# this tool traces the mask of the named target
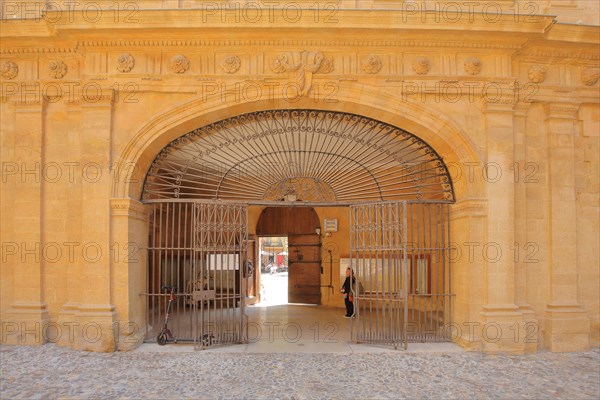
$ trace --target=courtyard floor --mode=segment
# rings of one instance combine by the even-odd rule
[[[162,348],[154,344],[145,344],[133,352],[95,353],[79,351],[48,344],[40,347],[0,345],[1,380],[0,399],[320,399],[596,399],[600,398],[600,350],[566,354],[544,352],[523,356],[493,356],[457,350],[446,344],[413,347],[411,351],[385,351],[378,349],[343,352],[298,352],[256,353],[237,347],[196,351],[189,345],[168,345]]]

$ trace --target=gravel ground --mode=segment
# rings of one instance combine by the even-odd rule
[[[0,399],[310,399],[543,399],[600,399],[600,349],[579,353],[540,353],[523,356],[491,356],[478,353],[429,353],[421,354],[397,352],[338,354],[314,353],[287,353],[175,352],[167,353],[143,352],[89,353],[48,344],[40,347],[0,345],[1,380]]]

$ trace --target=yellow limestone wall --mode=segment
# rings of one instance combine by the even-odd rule
[[[457,202],[451,209],[451,240],[456,252],[452,260],[453,322],[459,326],[454,339],[468,349],[492,352],[576,351],[600,344],[599,251],[599,58],[597,8],[583,9],[593,2],[538,2],[548,10],[566,10],[556,21],[540,11],[528,16],[478,13],[448,14],[448,10],[428,11],[386,7],[380,1],[318,2],[319,13],[298,1],[297,18],[280,10],[252,19],[240,8],[226,11],[202,8],[203,1],[172,3],[171,9],[185,3],[186,10],[142,10],[143,6],[117,15],[101,9],[96,17],[78,10],[62,10],[24,16],[4,7],[2,11],[1,47],[1,225],[2,261],[0,285],[1,342],[38,345],[50,341],[78,349],[105,351],[134,348],[144,335],[146,270],[144,249],[147,233],[144,207],[140,201],[145,173],[157,153],[172,140],[197,127],[235,115],[259,110],[306,108],[351,112],[393,124],[422,138],[441,154],[452,172]],[[346,209],[319,208],[319,218],[338,218],[340,231],[326,239],[348,254],[348,217]],[[273,64],[284,55],[303,62],[295,71]],[[323,304],[341,307],[341,297],[323,289]],[[311,68],[307,60],[319,52],[323,66]],[[561,16],[567,23],[580,14],[583,24],[561,24]],[[334,267],[333,286],[339,287],[338,269]],[[501,7],[508,8],[515,2],[500,0]]]

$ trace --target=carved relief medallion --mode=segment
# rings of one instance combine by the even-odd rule
[[[368,74],[375,74],[380,71],[382,67],[382,63],[379,56],[375,55],[370,55],[366,57],[361,61],[361,67],[362,71]]]
[[[324,56],[322,52],[318,51],[290,51],[279,56],[272,60],[271,65],[272,71],[276,73],[290,72],[294,73],[296,82],[299,86],[301,95],[306,95],[312,86],[312,78],[313,74],[318,72],[323,73],[329,73],[334,69],[333,60]]]
[[[415,73],[416,73],[420,75],[424,75],[428,73],[430,71],[431,65],[430,61],[427,58],[423,57],[419,57],[413,62],[412,67]]]
[[[176,55],[171,58],[169,64],[169,69],[173,72],[179,74],[186,72],[189,68],[190,63],[187,57],[183,55]]]
[[[66,75],[67,71],[67,67],[64,62],[63,62],[59,60],[54,60],[56,61],[51,61],[48,65],[48,70],[49,74],[52,78],[59,79],[63,78]]]
[[[227,73],[232,74],[236,72],[240,69],[241,63],[240,59],[238,56],[234,55],[230,55],[226,57],[225,57],[221,63],[221,67],[223,71]]]
[[[465,60],[464,65],[465,72],[466,72],[471,75],[478,75],[480,72],[482,68],[482,63],[480,59],[476,57],[470,57]]]
[[[133,57],[130,53],[122,53],[124,54],[119,55],[117,61],[117,69],[121,72],[126,72],[124,73],[130,72],[133,68],[135,64],[135,61]]]
[[[534,65],[529,68],[528,75],[529,80],[534,83],[542,83],[545,79],[547,70],[545,66],[541,65]]]
[[[589,67],[588,68],[584,68],[581,72],[581,80],[585,85],[590,86],[594,85],[599,80],[600,72],[600,68]]]
[[[2,77],[6,79],[13,79],[17,76],[19,71],[18,68],[17,64],[12,61],[8,60],[2,64],[1,71]]]

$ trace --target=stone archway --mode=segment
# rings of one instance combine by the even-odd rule
[[[197,115],[181,122],[181,113],[189,114],[190,108],[181,108],[177,114],[166,113],[158,120],[147,125],[127,147],[121,159],[133,159],[129,172],[128,179],[118,179],[124,171],[116,171],[113,182],[113,189],[115,196],[127,193],[136,197],[141,197],[143,177],[139,172],[148,170],[158,154],[173,140],[168,141],[175,133],[179,137],[186,132],[193,132],[192,123],[199,120]],[[425,137],[438,144],[435,148],[441,148],[444,159],[454,163],[465,162],[479,162],[466,160],[478,160],[476,151],[463,134],[454,126],[450,120],[441,115],[436,115],[418,106],[407,107],[407,112],[402,116],[363,104],[355,108],[361,111],[361,115],[355,116],[360,119],[364,115],[373,115],[380,116],[382,121],[397,121],[396,125],[409,121],[406,125],[414,127],[414,131],[419,132],[419,137]],[[465,195],[467,199],[477,199],[480,195],[480,183],[476,181],[465,185],[456,187],[457,196]],[[122,231],[118,234],[140,237],[144,238],[146,234],[140,224],[136,223],[136,227],[130,232]],[[201,113],[204,121],[208,120],[224,113],[223,109],[219,107],[219,111]],[[142,209],[142,204],[130,198],[127,201],[131,209],[136,212]],[[459,207],[466,212],[470,212],[472,200],[465,203],[459,200]],[[142,285],[137,293],[129,292],[130,304],[139,299],[138,293],[143,292]],[[138,274],[134,280],[140,284],[145,280],[145,274]],[[143,306],[130,307],[130,315],[140,313],[132,309],[142,310]],[[348,108],[352,102],[337,104],[340,108]],[[418,124],[418,120],[428,122],[426,126]],[[234,105],[229,108],[232,112],[239,108]],[[460,228],[462,232],[468,232],[462,224]],[[325,108],[336,108],[328,104]],[[454,274],[453,279],[462,275]],[[466,305],[462,310],[469,310]],[[439,125],[434,127],[435,122]]]

